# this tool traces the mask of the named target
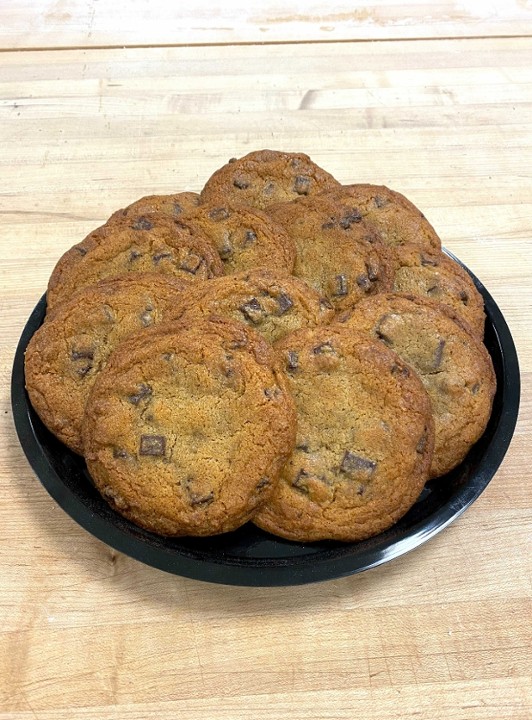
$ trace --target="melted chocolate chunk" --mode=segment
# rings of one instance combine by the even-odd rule
[[[245,232],[244,247],[252,244],[257,240],[257,236],[255,232],[252,230],[246,230]]]
[[[71,350],[71,359],[75,361],[82,359],[94,360],[94,349],[83,349],[79,350]]]
[[[225,237],[222,242],[221,246],[218,249],[219,254],[221,259],[227,261],[232,257],[234,253],[234,249],[229,237]]]
[[[292,300],[288,295],[284,293],[280,293],[276,299],[279,307],[279,315],[282,315],[292,308],[294,304]]]
[[[168,252],[161,252],[152,256],[152,261],[157,265],[163,260],[172,258],[172,253]]]
[[[298,195],[308,195],[311,185],[311,178],[307,176],[299,176],[299,175],[295,177],[293,189]]]
[[[134,405],[138,405],[142,400],[151,396],[152,394],[152,388],[148,385],[143,383],[139,386],[138,391],[134,395],[128,396],[128,401]]]
[[[335,276],[336,284],[336,289],[332,296],[338,297],[342,297],[348,295],[348,283],[347,276],[343,274]]]
[[[166,437],[159,435],[140,435],[139,455],[144,456],[150,456],[157,457],[164,456],[166,451]]]
[[[210,505],[214,500],[214,492],[212,491],[205,495],[201,495],[193,493],[190,493],[190,503],[193,507]]]
[[[234,179],[233,184],[236,188],[241,189],[246,189],[250,187],[250,182],[244,178],[242,177],[238,177]]]
[[[213,209],[209,213],[209,218],[217,222],[228,219],[230,215],[229,211],[223,207]]]
[[[370,460],[346,450],[340,466],[340,471],[348,475],[359,475],[361,474],[367,477],[371,477],[377,466],[377,462]]]
[[[371,288],[371,284],[369,279],[367,275],[362,274],[358,276],[356,280],[358,287],[366,291],[370,289]]]
[[[203,259],[196,255],[192,253],[190,253],[181,264],[179,268],[192,274],[196,274],[198,270],[201,266],[203,262]]]
[[[436,369],[440,368],[442,361],[444,348],[447,342],[443,339],[440,339],[435,353],[433,366],[435,370]]]
[[[148,231],[153,229],[154,225],[151,221],[144,217],[140,217],[135,221],[131,227],[135,230],[141,230]]]
[[[355,208],[354,208],[345,215],[345,216],[340,219],[339,224],[341,228],[346,230],[351,228],[352,225],[362,222],[362,216],[359,211]]]
[[[245,318],[254,324],[259,324],[262,320],[265,314],[265,310],[264,309],[256,298],[253,298],[239,307],[240,312],[243,314]]]
[[[292,483],[292,487],[299,492],[303,494],[308,495],[310,490],[306,481],[310,475],[304,469],[300,469],[296,477]]]
[[[290,371],[295,371],[298,367],[298,353],[294,351],[288,351],[287,356],[288,359],[287,364],[287,369]]]

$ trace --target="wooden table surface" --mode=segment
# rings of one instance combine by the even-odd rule
[[[0,6],[0,298],[2,339],[0,351],[0,720],[117,720],[350,719],[459,720],[531,718],[530,442],[532,433],[532,6],[530,2],[370,2],[356,11],[351,2],[286,4],[281,2],[187,3],[99,2],[95,0],[4,0]],[[488,488],[460,519],[418,550],[364,574],[320,584],[283,588],[242,588],[209,584],[165,574],[114,551],[81,529],[53,502],[30,469],[14,432],[8,383],[17,339],[59,256],[118,208],[144,194],[199,189],[210,173],[230,157],[265,147],[306,152],[342,181],[384,183],[404,193],[422,208],[449,248],[467,263],[486,285],[507,318],[518,349],[523,384],[520,417],[510,451]]]

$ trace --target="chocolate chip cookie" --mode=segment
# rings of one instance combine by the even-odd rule
[[[77,453],[82,453],[81,424],[87,398],[98,373],[104,367],[111,352],[129,335],[140,329],[165,321],[168,311],[172,310],[180,295],[192,282],[157,273],[132,273],[126,276],[87,287],[68,301],[57,305],[49,314],[46,321],[33,336],[28,345],[25,357],[26,388],[33,406],[44,423],[60,440]]]
[[[245,323],[257,330],[268,342],[272,343],[295,329],[329,323],[334,315],[332,305],[306,284],[294,277],[264,269],[258,269],[247,272],[214,279],[206,283],[194,284],[177,300],[173,312],[174,318],[193,324],[197,322],[197,318],[221,315]]]
[[[296,446],[281,475],[281,479],[272,496],[257,512],[254,521],[259,527],[288,539],[305,542],[323,540],[357,541],[372,536],[390,527],[415,503],[427,479],[434,442],[434,430],[429,399],[420,380],[397,355],[366,335],[353,332],[347,326],[332,326],[298,330],[275,345],[283,360],[290,389],[294,395],[298,417]]]
[[[485,319],[484,306],[482,297],[468,273],[453,260],[442,252],[435,250],[422,249],[415,245],[408,244],[403,246],[396,246],[394,250],[395,264],[392,291],[428,298],[449,306],[470,326],[479,338],[483,339]]]
[[[120,211],[112,216],[107,224],[90,233],[84,240],[67,251],[59,260],[49,280],[47,296],[48,309],[69,298],[77,291],[101,280],[134,272],[157,272],[194,280],[205,280],[223,273],[222,265],[217,252],[210,242],[199,234],[198,230],[164,215],[132,215],[128,213],[123,218]]]
[[[336,187],[340,185],[332,176],[317,165],[306,154],[264,150],[249,153],[240,159],[233,158],[224,166],[216,171],[208,180],[201,193],[202,202],[219,202],[220,197],[231,203],[250,205],[262,209],[272,204],[289,201],[300,196],[310,196],[324,190]]]
[[[295,408],[273,349],[253,330],[243,324],[227,319],[216,319],[191,325],[177,323],[146,330],[125,340],[113,354],[95,382],[87,405],[83,427],[83,441],[88,469],[103,497],[119,512],[143,528],[166,536],[211,535],[233,530],[248,520],[257,508],[272,492],[281,469],[293,448],[295,436]]]
[[[184,215],[184,220],[199,228],[202,234],[210,240],[220,255],[224,268],[224,274],[228,275],[258,267],[267,267],[275,271],[291,273],[294,265],[296,253],[294,244],[282,227],[278,225],[265,213],[255,208],[242,206],[231,206],[221,197],[218,202],[203,204]]]
[[[441,241],[432,226],[418,208],[401,194],[386,187],[368,184],[353,184],[339,187],[320,194],[320,201],[327,203],[332,220],[339,222],[347,215],[359,216],[378,233],[381,242],[393,246],[412,243],[424,248],[441,250]]]
[[[450,471],[462,461],[471,447],[483,434],[490,416],[496,383],[492,362],[486,348],[455,312],[443,305],[410,295],[382,294],[361,301],[352,311],[339,314],[339,319],[354,331],[363,331],[393,350],[418,373],[431,399],[436,431],[435,450],[430,472],[431,477],[438,477]]]
[[[339,309],[347,303],[352,304],[369,294],[391,289],[392,269],[387,256],[386,247],[379,242],[380,237],[363,219],[360,213],[348,210],[341,216],[332,211],[329,201],[321,196],[303,198],[270,207],[268,211],[274,221],[282,226],[295,243],[297,254],[293,274],[306,282]]]
[[[187,212],[192,211],[199,205],[200,197],[198,193],[185,191],[180,193],[161,195],[153,195],[145,196],[130,204],[121,212],[130,215],[135,215],[139,216],[147,214],[160,213],[176,218]]]

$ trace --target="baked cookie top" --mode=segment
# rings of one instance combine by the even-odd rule
[[[342,186],[320,194],[320,201],[328,204],[332,219],[339,223],[347,216],[360,216],[378,233],[381,243],[394,246],[412,243],[424,248],[441,249],[441,241],[432,226],[418,208],[403,195],[384,186],[365,184],[353,184]]]
[[[107,223],[89,234],[83,241],[75,245],[62,256],[55,267],[48,284],[47,303],[49,309],[58,303],[67,299],[80,289],[104,279],[120,276],[133,272],[157,272],[187,279],[204,280],[222,274],[222,265],[217,252],[207,239],[199,235],[199,230],[160,214],[132,215],[117,211]]]
[[[33,406],[44,423],[60,440],[77,453],[82,453],[81,424],[86,402],[97,375],[105,365],[110,354],[127,336],[141,329],[165,320],[168,310],[172,309],[183,291],[192,282],[157,273],[131,273],[126,276],[87,287],[74,295],[72,299],[56,306],[50,312],[45,322],[31,338],[25,356],[26,387]]]
[[[298,418],[296,446],[281,475],[281,479],[272,496],[259,510],[253,521],[261,528],[288,539],[302,542],[324,540],[356,541],[372,536],[388,528],[407,512],[417,499],[427,479],[433,449],[434,431],[429,399],[419,379],[398,356],[377,342],[342,325],[302,329],[287,336],[275,346],[283,360],[290,389],[294,395]]]
[[[353,331],[364,332],[393,350],[418,373],[430,397],[435,421],[436,437],[434,455],[430,472],[431,477],[438,477],[450,471],[462,461],[471,447],[483,434],[490,416],[496,383],[492,361],[485,347],[456,313],[443,305],[411,295],[383,294],[361,301],[352,311],[343,313],[338,316]]]
[[[222,261],[225,275],[267,266],[271,270],[291,273],[294,265],[296,253],[294,244],[282,227],[276,224],[270,216],[256,208],[232,205],[226,202],[225,198],[221,197],[216,202],[213,197],[210,202],[197,207],[183,215],[183,219],[199,229],[202,234],[209,239],[218,252]]]
[[[293,401],[273,350],[255,331],[236,321],[218,318],[191,326],[177,323],[146,330],[125,340],[113,354],[96,381],[87,404],[83,428],[83,441],[88,469],[102,495],[121,514],[150,531],[169,536],[216,534],[232,530],[247,521],[272,490],[282,467],[293,447],[295,436],[295,413]]]
[[[161,213],[176,218],[187,212],[192,211],[199,205],[200,197],[198,193],[187,191],[171,194],[157,194],[144,196],[127,206],[124,210],[127,214],[132,216],[136,215],[138,216],[155,213]]]
[[[221,196],[231,203],[250,205],[262,210],[272,204],[289,201],[300,196],[314,195],[321,191],[339,186],[334,177],[314,163],[306,154],[265,150],[252,152],[238,159],[233,158],[210,177],[201,193],[201,200],[205,202],[216,201]]]
[[[292,276],[265,269],[257,269],[248,272],[214,279],[206,283],[194,284],[176,302],[173,312],[175,318],[194,325],[197,318],[218,315],[231,318],[247,324],[259,332],[268,342],[273,343],[288,333],[299,328],[328,323],[335,315],[331,304],[303,282]]]
[[[409,244],[394,247],[394,271],[392,292],[405,293],[427,298],[446,305],[456,312],[472,329],[479,338],[483,339],[485,319],[484,306],[482,297],[468,273],[450,257],[437,250],[422,249],[415,245]]]
[[[297,254],[293,274],[306,282],[338,308],[343,307],[346,302],[353,304],[367,295],[391,289],[392,267],[387,256],[387,248],[379,242],[381,236],[366,224],[359,212],[346,213],[340,217],[335,214],[328,201],[319,195],[269,207],[268,212],[275,222],[281,225],[295,244]]]

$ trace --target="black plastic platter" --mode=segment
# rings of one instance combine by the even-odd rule
[[[496,303],[480,282],[470,273],[484,299],[487,316],[485,342],[493,360],[498,384],[491,419],[483,436],[471,450],[463,463],[445,477],[429,482],[415,505],[395,526],[377,536],[362,542],[344,544],[333,542],[302,544],[278,539],[248,524],[233,533],[209,538],[163,538],[137,527],[112,510],[93,487],[83,459],[65,447],[46,429],[30,405],[24,384],[24,353],[30,338],[43,321],[46,307],[44,296],[38,303],[24,328],[15,356],[12,378],[12,403],[15,423],[20,442],[32,467],[49,494],[71,517],[92,534],[114,548],[147,564],[171,573],[201,580],[234,585],[269,586],[302,584],[346,576],[374,567],[414,549],[445,528],[477,499],[497,471],[509,446],[517,419],[520,394],[520,378],[516,350],[508,327]]]

